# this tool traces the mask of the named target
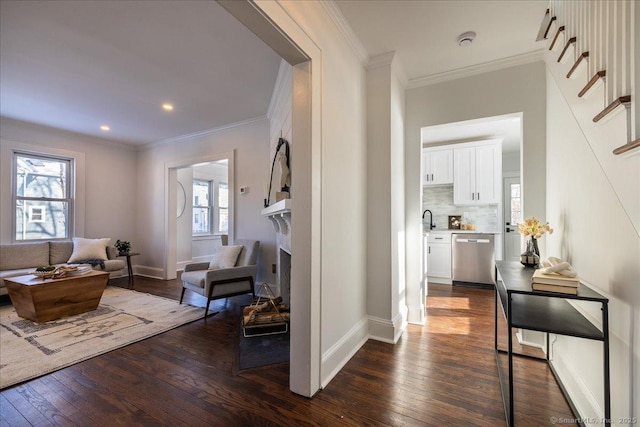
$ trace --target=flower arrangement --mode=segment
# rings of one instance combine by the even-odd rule
[[[531,237],[535,239],[539,239],[543,235],[546,233],[553,234],[553,229],[549,225],[549,223],[541,224],[540,220],[534,217],[529,218],[525,219],[524,223],[518,223],[518,229],[519,233],[526,237]]]

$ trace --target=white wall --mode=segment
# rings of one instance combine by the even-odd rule
[[[570,261],[583,281],[610,299],[609,307],[611,374],[611,397],[613,421],[626,417],[638,416],[640,395],[640,284],[640,239],[576,121],[552,76],[548,74],[547,90],[548,107],[547,118],[547,219],[555,230],[554,234],[546,236],[547,244],[546,256],[557,256]],[[582,417],[600,418],[603,413],[602,382],[602,343],[568,337],[558,336],[552,347],[553,362]],[[599,307],[594,304],[579,304],[579,308],[597,325],[601,325]],[[629,180],[627,186],[640,195],[640,183]]]
[[[134,251],[143,249],[135,228],[136,202],[136,152],[126,145],[105,139],[92,137],[1,117],[0,134],[2,142],[2,156],[0,178],[0,243],[10,243],[12,239],[11,232],[11,148],[17,146],[26,147],[45,153],[78,153],[84,160],[84,182],[78,182],[76,199],[79,204],[75,207],[83,217],[81,227],[75,235],[90,238],[111,237],[113,243],[118,239],[131,241]]]
[[[545,203],[545,136],[546,130],[545,101],[545,64],[540,61],[450,81],[406,90],[405,152],[405,210],[407,250],[407,288],[411,289],[420,286],[421,207],[420,198],[421,192],[420,165],[421,152],[420,127],[520,112],[523,112],[523,154],[524,162],[521,169],[523,178],[524,212],[525,217],[534,216],[544,219],[546,214]]]
[[[259,214],[262,208],[262,191],[252,191],[244,195],[239,195],[239,187],[248,186],[252,189],[260,189],[267,173],[266,162],[268,155],[268,143],[269,129],[268,120],[264,118],[225,129],[183,139],[170,143],[162,143],[152,144],[138,153],[139,160],[137,164],[138,180],[137,190],[138,194],[137,205],[138,213],[136,226],[141,243],[140,273],[163,278],[165,254],[164,241],[165,214],[165,188],[169,185],[165,181],[166,165],[184,161],[186,165],[197,163],[198,159],[210,159],[220,154],[235,150],[235,160],[234,195],[235,237],[260,240],[266,246],[273,245],[275,240],[272,225]],[[262,254],[265,248],[261,248],[258,260],[259,265],[257,281],[261,281],[266,272],[266,268],[262,262]]]
[[[311,151],[321,157],[311,159],[313,214],[320,211],[320,250],[318,259],[320,283],[321,358],[320,379],[323,386],[332,378],[366,340],[366,221],[366,168],[364,71],[360,60],[340,33],[321,2],[284,1],[279,3],[286,11],[285,17],[273,2],[257,2],[259,7],[299,46],[309,46],[310,39],[313,45],[308,51],[317,50],[312,58],[313,84],[312,103],[321,109],[312,111],[313,133]],[[315,165],[320,165],[320,182],[315,181]],[[295,248],[292,241],[292,263],[295,263]],[[321,193],[319,200],[313,192],[319,188]],[[297,184],[293,181],[293,197],[295,198]],[[294,92],[294,99],[305,96]],[[298,147],[301,141],[295,141],[294,146]],[[292,226],[296,234],[295,221]],[[316,337],[310,337],[312,344]]]
[[[369,316],[369,330],[370,338],[395,343],[400,336],[406,323],[407,304],[406,299],[404,273],[404,157],[403,151],[404,127],[404,87],[399,77],[394,53],[390,52],[371,58],[367,71],[367,231],[370,241],[376,242],[367,246],[367,312]]]
[[[503,176],[505,172],[520,172],[520,152],[519,151],[515,152],[503,152],[502,158],[502,162]]]

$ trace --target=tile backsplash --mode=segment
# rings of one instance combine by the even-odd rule
[[[462,216],[464,212],[467,212],[469,218],[474,220],[476,224],[476,231],[483,232],[496,232],[498,229],[498,205],[472,206],[456,206],[453,202],[453,186],[440,186],[436,187],[423,187],[423,211],[428,208],[433,214],[433,219],[438,229],[446,229],[448,226],[448,215],[458,215]],[[428,224],[429,218],[428,213],[423,221]]]

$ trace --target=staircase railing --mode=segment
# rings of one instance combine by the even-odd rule
[[[632,105],[633,73],[633,0],[600,0],[578,1],[550,0],[546,16],[543,22],[544,38],[553,37],[548,50],[554,50],[562,34],[566,41],[557,61],[561,63],[570,59],[570,48],[574,47],[574,63],[566,77],[570,78],[579,67],[586,65],[589,81],[579,93],[579,97],[583,96],[600,81],[605,83],[603,110],[592,118],[595,123],[622,106],[627,109],[628,122],[627,135],[630,142],[613,150],[614,154],[621,154],[639,148],[638,137],[640,124],[635,119],[630,110],[635,109]],[[550,31],[554,22],[556,27],[555,31]]]

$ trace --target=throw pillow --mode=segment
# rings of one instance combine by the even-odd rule
[[[88,260],[108,260],[106,249],[111,239],[109,238],[93,239],[89,239],[74,237],[73,240],[73,251],[71,256],[67,262],[71,263]]]
[[[209,269],[217,269],[234,267],[237,261],[239,255],[244,246],[240,245],[234,246],[221,246],[215,254],[210,262]]]

